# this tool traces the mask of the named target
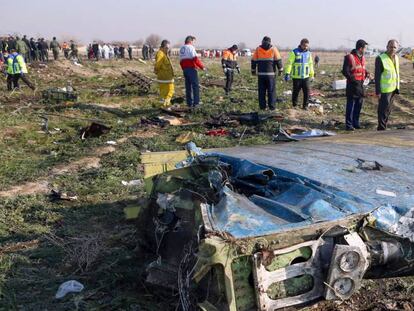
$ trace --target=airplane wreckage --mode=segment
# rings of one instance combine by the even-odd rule
[[[379,163],[360,165],[362,160],[357,161],[359,173],[346,171],[338,166],[355,160],[346,155],[354,147],[355,154],[388,156],[404,150],[407,157],[413,156],[411,145],[378,146],[387,139],[372,136],[369,143],[347,141],[330,143],[333,138],[303,142],[261,147],[240,147],[218,152],[202,152],[191,143],[188,148],[191,156],[176,165],[176,169],[168,170],[178,157],[172,158],[170,153],[164,153],[163,173],[147,178],[151,191],[149,203],[140,213],[139,218],[145,229],[148,242],[154,252],[154,260],[147,268],[146,283],[178,292],[182,310],[222,311],[275,310],[290,306],[303,306],[319,300],[344,300],[349,298],[359,289],[364,278],[384,278],[414,275],[414,198],[411,187],[413,183],[413,168],[407,161]],[[310,174],[332,183],[341,178],[343,187],[356,190],[365,195],[358,197],[346,191],[294,172],[305,169],[294,160],[305,149],[311,158],[307,163]],[[149,171],[156,161],[144,153],[141,160]],[[290,170],[254,162],[283,163]],[[386,185],[400,195],[376,188]],[[252,161],[227,155],[228,153],[256,160]],[[186,156],[178,152],[181,158]],[[401,142],[407,137],[400,137]],[[335,173],[343,175],[334,177]]]

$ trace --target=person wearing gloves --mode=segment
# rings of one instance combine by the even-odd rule
[[[160,96],[163,102],[163,107],[168,107],[174,94],[174,73],[171,61],[168,55],[170,48],[170,42],[167,40],[163,40],[159,49],[156,54],[155,60],[154,71],[157,76],[157,81],[159,84]]]
[[[276,81],[275,79],[276,67],[280,76],[283,71],[283,66],[279,50],[275,47],[272,46],[270,37],[265,36],[262,40],[262,42],[260,46],[256,48],[251,60],[251,73],[258,76],[258,90],[259,108],[264,111],[267,107],[271,110],[275,110],[276,96]],[[266,102],[266,92],[268,101]]]
[[[203,64],[197,55],[194,45],[196,38],[190,35],[185,38],[185,44],[180,48],[179,55],[180,61],[180,65],[183,71],[185,80],[186,98],[187,105],[192,108],[196,107],[200,104],[199,91],[199,83],[197,69],[206,70]]]
[[[305,38],[300,41],[300,45],[289,53],[288,60],[286,66],[284,79],[287,83],[291,78],[293,83],[292,99],[292,103],[293,107],[296,107],[298,102],[298,97],[301,90],[303,91],[303,103],[302,108],[306,110],[308,106],[310,90],[310,81],[313,81],[314,77],[314,70],[312,54],[309,50],[309,40]]]
[[[229,95],[230,91],[231,91],[234,78],[234,73],[235,69],[240,75],[240,68],[237,62],[238,45],[234,45],[228,49],[224,50],[222,55],[222,59],[221,61],[223,70],[226,77],[226,84],[224,88],[226,96],[227,95]]]

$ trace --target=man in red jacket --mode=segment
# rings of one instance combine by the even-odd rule
[[[183,71],[185,80],[186,96],[186,101],[188,106],[193,108],[198,106],[200,102],[199,97],[199,85],[197,69],[206,70],[203,64],[197,56],[196,50],[193,45],[196,39],[195,37],[190,35],[185,38],[185,44],[180,49],[179,58],[180,56],[180,64]]]
[[[345,56],[344,60],[342,73],[347,79],[346,94],[347,98],[346,111],[346,130],[351,131],[355,129],[360,129],[360,124],[359,119],[364,97],[364,88],[363,84],[365,79],[370,76],[366,68],[366,61],[364,55],[368,43],[363,40],[358,40],[356,43],[356,48],[349,54]]]

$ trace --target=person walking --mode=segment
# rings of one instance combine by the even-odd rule
[[[296,107],[298,103],[298,97],[301,90],[303,91],[303,100],[302,109],[307,109],[309,100],[310,88],[310,83],[314,78],[314,71],[312,54],[309,50],[309,40],[305,38],[300,41],[299,46],[295,49],[290,52],[288,58],[285,71],[285,75],[284,79],[287,83],[292,77],[293,88],[292,95],[292,103],[293,107]]]
[[[28,72],[26,64],[23,56],[18,53],[16,49],[12,49],[10,54],[8,56],[6,61],[7,67],[7,90],[11,91],[16,88],[19,89],[19,79],[23,80],[27,86],[33,90],[35,90],[35,86],[31,83],[27,76]]]
[[[196,107],[200,104],[199,89],[199,85],[198,74],[197,69],[206,70],[204,65],[198,57],[194,45],[196,39],[194,36],[190,35],[185,38],[185,43],[180,49],[179,57],[180,61],[180,65],[183,71],[185,80],[186,98],[187,105],[192,108]]]
[[[251,73],[258,76],[258,90],[259,106],[261,110],[265,110],[267,106],[271,110],[275,110],[276,96],[276,88],[275,79],[276,67],[280,76],[283,71],[283,66],[279,50],[271,45],[271,38],[265,35],[260,46],[256,48],[251,61]],[[267,96],[267,103],[266,100],[266,94]]]
[[[235,69],[240,75],[240,68],[237,62],[238,45],[234,45],[233,46],[224,51],[223,52],[221,61],[223,70],[226,77],[226,83],[224,88],[226,96],[227,95],[229,95],[230,91],[231,91],[234,78],[234,73]]]
[[[61,47],[59,43],[56,39],[54,36],[52,42],[50,42],[50,49],[52,50],[54,59],[55,61],[58,60],[59,55],[61,48]]]
[[[400,93],[399,59],[397,53],[399,45],[397,40],[393,39],[388,41],[386,52],[379,55],[375,61],[375,83],[376,95],[379,96],[378,115],[378,125],[377,129],[378,131],[386,129],[395,95]]]
[[[164,107],[168,107],[171,103],[171,100],[174,94],[174,73],[171,61],[168,55],[170,48],[170,42],[167,40],[163,40],[159,49],[156,54],[155,60],[154,71],[157,76],[157,81],[159,85],[160,96]]]
[[[364,99],[364,87],[363,85],[366,78],[369,77],[369,73],[366,69],[366,60],[364,55],[368,43],[361,39],[356,42],[356,48],[351,51],[352,52],[344,57],[342,73],[347,78],[346,91],[347,102],[346,105],[345,120],[346,130],[351,131],[355,129],[360,129],[360,114]]]

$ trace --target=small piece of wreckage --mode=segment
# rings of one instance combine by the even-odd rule
[[[176,170],[164,163],[164,173],[154,175],[154,159],[147,160],[147,181],[151,187],[149,204],[140,211],[139,220],[145,230],[148,244],[154,252],[154,260],[147,268],[146,283],[177,291],[182,310],[229,311],[243,311],[254,310],[269,311],[291,306],[303,306],[322,299],[348,299],[359,289],[363,278],[381,278],[414,275],[414,218],[414,211],[389,205],[377,206],[339,189],[279,168],[254,163],[250,161],[217,153],[203,153],[191,143],[188,148],[191,156],[176,165]],[[174,157],[164,152],[161,158],[171,162]]]

